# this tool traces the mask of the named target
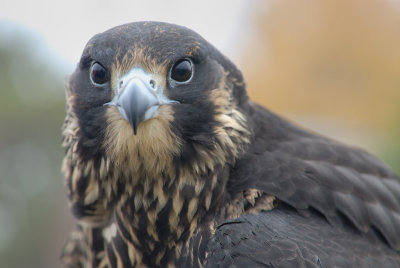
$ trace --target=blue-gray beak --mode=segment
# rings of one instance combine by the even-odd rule
[[[116,93],[114,98],[111,102],[106,104],[107,105],[117,106],[123,118],[127,120],[131,125],[136,136],[140,123],[152,118],[157,114],[159,106],[164,104],[177,103],[179,102],[168,99],[164,94],[164,90],[157,83],[155,79],[153,79],[152,75],[145,72],[140,68],[133,69],[118,80],[118,87],[115,91]]]
[[[133,128],[135,135],[137,132],[137,130],[140,123],[153,117],[157,111],[158,107],[160,104],[154,92],[150,87],[150,85],[146,85],[146,83],[139,78],[135,78],[129,81],[118,98],[116,103],[122,116],[130,123]]]

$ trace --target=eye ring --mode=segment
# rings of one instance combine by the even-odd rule
[[[107,71],[105,67],[98,62],[93,62],[90,68],[90,79],[92,83],[96,86],[101,86],[108,82],[109,80],[109,76]]]
[[[185,58],[178,60],[172,67],[170,71],[170,77],[174,82],[181,83],[186,83],[190,81],[193,76],[193,64],[191,60],[186,58]]]

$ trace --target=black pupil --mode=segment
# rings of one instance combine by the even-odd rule
[[[171,72],[171,78],[175,80],[175,81],[182,82],[188,81],[191,78],[192,74],[192,66],[189,60],[182,60],[175,64]]]
[[[103,84],[107,82],[107,75],[106,71],[104,67],[98,63],[94,63],[91,70],[91,78],[94,83],[99,84]]]

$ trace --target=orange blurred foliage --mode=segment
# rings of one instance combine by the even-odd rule
[[[358,0],[304,0],[300,1],[281,0],[277,1],[258,1],[254,8],[253,34],[248,42],[240,64],[245,75],[250,97],[260,103],[282,114],[331,118],[377,129],[385,129],[393,127],[400,116],[400,5],[399,1],[379,0],[370,1]]]

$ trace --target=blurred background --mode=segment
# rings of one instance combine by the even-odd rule
[[[122,23],[144,20],[158,20],[184,25],[197,31],[233,60],[244,73],[251,98],[290,120],[330,137],[365,148],[383,159],[400,173],[400,0],[335,0],[267,1],[263,0],[179,1],[175,0],[121,1],[53,1],[47,0],[27,1],[13,0],[0,2],[0,267],[59,267],[58,257],[68,232],[74,228],[73,220],[68,210],[60,169],[63,154],[60,131],[64,115],[64,80],[73,70],[87,41],[95,34]]]

